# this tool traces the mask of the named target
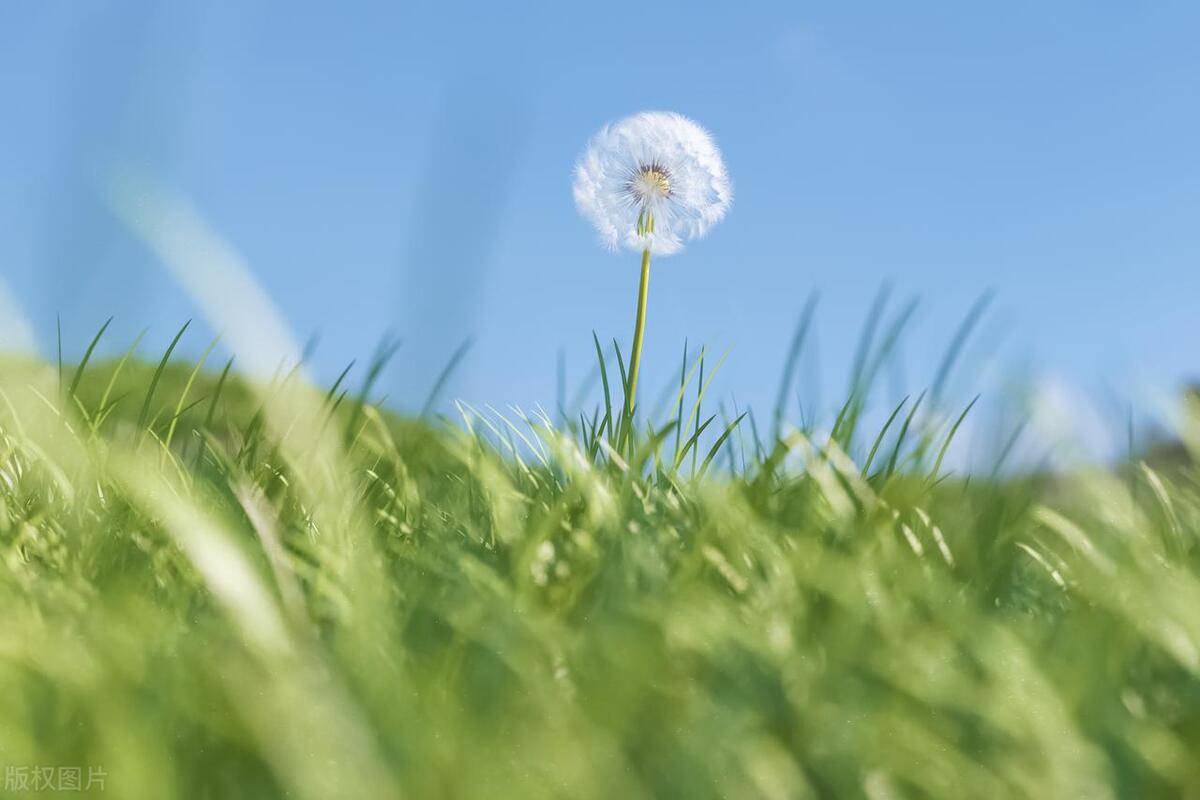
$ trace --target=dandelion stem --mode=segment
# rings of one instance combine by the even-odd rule
[[[626,401],[626,416],[629,424],[632,425],[645,324],[650,268],[650,251],[648,248],[643,251],[634,335],[631,352]]]

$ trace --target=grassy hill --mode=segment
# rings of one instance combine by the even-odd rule
[[[308,387],[297,374],[262,385],[190,364],[128,360],[64,367],[11,360],[0,366],[0,759],[7,796],[52,796],[77,770],[93,794],[126,798],[619,797],[1183,797],[1200,785],[1200,494],[1192,468],[1070,475],[1055,481],[946,475],[940,460],[956,414],[924,427],[904,410],[883,433],[858,431],[861,406],[852,396],[831,433],[794,430],[739,450],[716,426],[694,437],[706,417],[690,386],[660,428],[623,423],[618,376],[598,411],[572,422],[464,409],[461,421],[405,419],[369,404],[372,393]]]

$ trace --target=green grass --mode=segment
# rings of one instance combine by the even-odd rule
[[[965,409],[939,406],[958,340],[930,393],[899,405],[882,431],[863,431],[864,397],[904,320],[864,339],[852,389],[830,433],[794,424],[787,390],[808,322],[803,320],[769,431],[739,412],[712,415],[701,388],[712,380],[715,360],[692,348],[654,425],[621,409],[624,367],[598,339],[604,396],[593,410],[527,416],[462,408],[461,420],[404,419],[378,407],[346,376],[331,389],[306,386],[299,373],[254,385],[220,362],[198,366],[167,358],[58,366],[9,360],[0,369],[0,768],[71,765],[105,770],[104,796],[127,798],[621,797],[1136,798],[1182,795],[1200,784],[1200,484],[1191,468],[1085,471],[1055,478],[944,473],[945,446]]]

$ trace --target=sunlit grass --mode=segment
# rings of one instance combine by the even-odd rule
[[[217,797],[1149,797],[1200,786],[1200,577],[1197,556],[1200,492],[1191,468],[1098,470],[1052,478],[950,474],[944,454],[967,408],[941,408],[941,385],[982,306],[970,315],[929,392],[899,404],[879,430],[863,430],[864,398],[907,314],[864,337],[848,398],[828,430],[797,422],[785,389],[768,425],[708,410],[715,359],[692,347],[658,415],[634,418],[623,409],[625,363],[597,338],[599,402],[527,414],[457,405],[458,418],[403,418],[373,404],[372,382],[390,351],[324,389],[306,384],[302,369],[250,381],[223,362],[199,364],[130,348],[124,358],[70,365],[6,360],[0,381],[0,767],[103,766],[106,795],[131,798]],[[786,390],[809,323],[805,314],[784,373]]]

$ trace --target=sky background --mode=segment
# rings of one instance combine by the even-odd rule
[[[593,366],[591,333],[628,342],[634,309],[638,257],[604,252],[570,200],[571,169],[589,136],[604,123],[643,109],[677,110],[709,127],[725,155],[736,193],[731,214],[703,240],[653,265],[644,384],[656,391],[677,368],[684,339],[730,353],[714,390],[769,415],[788,342],[805,299],[820,290],[814,337],[800,372],[800,398],[828,413],[839,399],[859,332],[879,286],[891,281],[894,308],[913,296],[921,303],[878,403],[926,386],[966,309],[987,289],[997,293],[954,393],[999,392],[1016,374],[1064,395],[1093,397],[1110,410],[1174,389],[1195,375],[1200,236],[1200,5],[1193,2],[826,3],[399,3],[359,4],[45,1],[0,4],[0,276],[51,354],[60,313],[67,351],[79,353],[107,316],[116,315],[108,344],[122,347],[147,325],[146,351],[161,350],[196,304],[104,201],[113,168],[135,168],[179,192],[245,260],[301,340],[320,332],[313,368],[326,381],[391,331],[404,342],[385,381],[393,405],[418,407],[442,366],[466,336],[475,342],[447,394],[494,406],[554,404],[559,352],[571,387]],[[183,347],[199,353],[207,338],[200,323]]]

